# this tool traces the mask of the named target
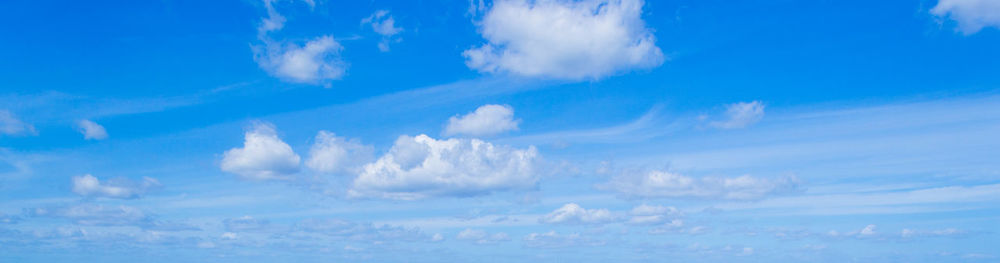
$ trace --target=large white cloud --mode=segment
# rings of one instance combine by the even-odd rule
[[[88,120],[79,120],[78,124],[80,131],[84,136],[85,140],[102,140],[108,138],[108,135],[104,127],[100,125],[95,122]]]
[[[535,148],[520,149],[492,144],[478,139],[457,139],[437,140],[425,135],[419,135],[415,137],[400,136],[390,151],[373,163],[366,165],[347,193],[351,197],[368,197],[409,200],[437,196],[470,196],[483,195],[498,191],[533,188],[538,180],[538,165],[540,158]]]
[[[498,134],[504,132],[518,129],[519,120],[515,120],[513,116],[514,114],[513,108],[507,105],[499,105],[489,104],[478,107],[475,111],[462,116],[454,116],[450,118],[444,132],[445,136],[458,135],[485,136]]]
[[[712,122],[711,125],[718,128],[729,129],[743,128],[751,125],[763,119],[765,113],[764,111],[765,105],[759,101],[752,101],[750,102],[740,102],[726,105],[725,119]]]
[[[265,123],[256,123],[250,130],[245,133],[245,139],[243,148],[234,148],[225,152],[220,166],[223,171],[236,174],[248,179],[256,179],[260,180],[271,179],[285,179],[289,175],[298,172],[299,168],[300,157],[293,151],[291,147],[278,137],[273,125]]]
[[[930,13],[938,17],[951,19],[958,23],[958,30],[964,34],[968,35],[976,33],[986,27],[995,27],[1000,28],[1000,1],[992,0],[939,0],[938,4],[930,10]]]
[[[538,220],[542,223],[559,224],[597,224],[608,223],[616,220],[617,219],[608,209],[586,209],[574,203],[569,203],[544,216]]]
[[[0,110],[0,134],[11,135],[36,135],[37,133],[33,125],[24,122],[18,118],[12,113],[6,110]]]
[[[138,198],[152,190],[160,187],[162,185],[156,180],[145,176],[141,182],[137,182],[124,178],[116,178],[102,182],[97,178],[89,174],[81,176],[76,176],[72,177],[72,191],[79,195],[87,197],[98,197],[126,199]]]
[[[324,173],[347,173],[356,174],[364,164],[369,163],[374,160],[374,148],[363,144],[356,140],[350,140],[343,137],[338,137],[334,133],[326,131],[321,131],[316,135],[314,144],[310,151],[310,157],[304,164],[312,170]]]
[[[696,178],[665,171],[654,171],[644,172],[624,172],[614,177],[608,182],[599,186],[603,189],[615,191],[627,196],[650,198],[686,198],[709,199],[746,200],[760,199],[770,195],[790,192],[798,189],[798,179],[793,176],[788,176],[770,179],[754,177],[747,175],[736,177],[706,177]]]
[[[579,80],[584,79],[596,79],[633,69],[651,68],[661,65],[665,58],[661,51],[655,44],[655,38],[641,17],[643,0],[497,0],[478,24],[481,35],[488,43],[462,52],[468,67],[483,72],[507,72],[524,76]]]

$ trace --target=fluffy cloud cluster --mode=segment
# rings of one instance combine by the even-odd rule
[[[395,26],[395,21],[391,15],[389,15],[387,10],[379,10],[361,21],[362,24],[369,24],[374,32],[382,36],[382,38],[378,45],[379,50],[383,52],[389,52],[389,42],[400,42],[402,38],[394,37],[403,31],[403,29]]]
[[[315,142],[310,151],[310,158],[305,162],[306,166],[312,170],[323,173],[344,173],[357,174],[362,166],[374,160],[374,148],[363,144],[358,141],[336,136],[333,132],[321,131],[315,136]]]
[[[585,209],[574,203],[569,203],[539,219],[539,222],[543,223],[558,224],[598,224],[611,222],[617,219],[608,209]]]
[[[225,152],[220,166],[223,171],[236,174],[248,179],[264,180],[269,179],[283,179],[299,170],[300,157],[293,151],[291,147],[279,138],[273,126],[266,123],[256,123],[250,130],[245,133],[245,139],[243,148],[234,148]]]
[[[726,118],[723,120],[712,122],[711,125],[718,128],[725,129],[730,129],[743,128],[753,124],[763,119],[765,105],[759,101],[754,101],[750,102],[740,102],[727,105],[725,114]]]
[[[0,110],[0,135],[13,135],[17,136],[22,135],[33,135],[37,134],[37,133],[33,125],[24,122],[18,118],[12,113],[6,110]]]
[[[489,104],[478,107],[475,111],[462,116],[455,116],[451,117],[444,131],[445,136],[460,135],[483,136],[493,135],[508,131],[517,130],[520,120],[515,120],[513,108],[507,105],[497,105]]]
[[[709,177],[695,178],[664,171],[649,171],[647,172],[625,172],[612,178],[610,182],[599,186],[603,189],[616,191],[626,196],[649,198],[687,198],[710,199],[745,200],[760,199],[769,195],[790,192],[798,189],[798,181],[796,177],[790,176],[772,179],[752,177],[747,175],[729,178],[723,177]]]
[[[127,199],[131,199],[140,197],[148,192],[161,186],[157,180],[145,176],[141,182],[137,182],[124,178],[116,178],[102,182],[97,178],[89,174],[81,176],[76,176],[72,177],[72,191],[79,195],[87,197],[97,197]]]
[[[78,122],[79,130],[84,136],[85,140],[102,140],[108,138],[108,135],[104,127],[100,125],[95,122],[88,120],[82,120]]]
[[[511,240],[507,233],[501,232],[490,234],[483,230],[473,229],[466,229],[457,234],[456,239],[466,241],[472,242],[476,244],[490,244]]]
[[[579,80],[584,79],[596,79],[632,69],[650,68],[661,65],[665,58],[661,51],[655,44],[655,38],[641,17],[643,0],[500,0],[494,2],[491,9],[484,15],[478,25],[480,33],[488,43],[462,52],[468,67],[483,72],[507,72],[524,76]]]
[[[283,29],[286,19],[274,8],[274,0],[263,0],[268,16],[261,19],[258,29],[258,38],[264,43],[253,48],[255,60],[261,68],[271,75],[286,81],[297,83],[318,84],[323,84],[327,81],[341,78],[346,72],[347,64],[339,57],[343,47],[331,36],[327,35],[314,38],[301,45],[286,41],[278,41],[271,38],[270,34]],[[314,2],[306,1],[310,6],[314,6]]]
[[[966,35],[970,35],[978,32],[986,27],[995,27],[1000,28],[1000,1],[990,0],[939,0],[938,4],[930,10],[930,13],[941,18],[947,18],[953,20],[957,23],[959,31]]]
[[[538,181],[537,164],[540,160],[536,148],[519,149],[496,145],[477,139],[459,139],[437,140],[425,135],[419,135],[415,137],[404,136],[399,137],[389,152],[373,163],[367,165],[354,181],[348,195],[352,197],[369,197],[410,200],[436,196],[472,196],[488,194],[492,192],[516,189],[524,189],[534,187]]]

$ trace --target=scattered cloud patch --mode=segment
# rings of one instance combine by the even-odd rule
[[[530,1],[526,0],[500,0],[494,2],[491,7],[477,24],[480,32],[487,43],[463,52],[468,67],[481,72],[495,73],[506,72],[521,76],[576,80],[585,79],[598,79],[628,70],[652,68],[661,65],[666,58],[655,44],[655,38],[641,17],[644,2],[640,0],[583,0],[579,1],[553,0]]]
[[[560,248],[582,246],[598,246],[603,245],[607,242],[592,239],[584,237],[577,233],[569,234],[560,234],[554,231],[551,231],[543,233],[531,233],[523,238],[524,246],[532,248]]]
[[[726,129],[731,129],[744,128],[760,121],[764,116],[764,111],[765,105],[759,101],[753,101],[749,102],[741,102],[730,104],[726,106],[725,119],[711,122],[710,125],[717,128]]]
[[[602,189],[615,191],[630,197],[655,198],[684,198],[738,200],[756,200],[771,195],[791,192],[798,190],[799,180],[793,176],[789,176],[771,179],[754,177],[747,175],[736,177],[708,177],[696,178],[665,171],[653,171],[645,172],[624,172],[614,177],[608,182],[597,187]]]
[[[477,196],[499,191],[534,188],[537,182],[540,158],[536,148],[518,149],[501,145],[496,145],[477,139],[457,139],[437,140],[425,135],[419,135],[415,137],[400,136],[390,150],[376,161],[365,166],[348,191],[348,196],[357,198],[368,197],[409,200],[440,196]]]
[[[100,125],[95,122],[88,120],[81,120],[78,122],[79,130],[84,136],[84,139],[89,140],[102,140],[108,138],[108,135],[104,127]]]
[[[310,157],[305,163],[306,167],[318,172],[331,174],[335,173],[342,174],[357,174],[364,165],[374,160],[374,147],[365,145],[358,141],[336,136],[333,132],[321,131],[316,135],[314,144],[310,150]]]
[[[259,67],[271,75],[288,82],[311,84],[322,84],[328,86],[328,81],[339,79],[346,73],[347,63],[341,59],[340,53],[343,49],[342,45],[329,35],[315,37],[301,45],[290,41],[276,40],[271,38],[270,34],[279,31],[284,28],[286,18],[279,13],[274,6],[275,0],[263,0],[267,13],[267,17],[262,18],[258,28],[258,39],[263,43],[253,46],[254,58]],[[314,7],[315,3],[311,1],[305,1],[310,7]]]
[[[492,244],[506,241],[510,241],[509,235],[503,232],[499,232],[491,234],[483,230],[473,229],[465,229],[456,235],[456,239],[459,240],[472,242],[476,244]]]
[[[77,194],[86,197],[98,197],[122,199],[131,199],[138,198],[153,190],[163,186],[155,179],[144,176],[141,182],[137,182],[124,178],[115,178],[102,182],[97,178],[89,174],[81,176],[76,176],[72,177],[72,191]]]
[[[294,225],[294,230],[299,232],[316,234],[348,240],[363,241],[376,241],[380,242],[403,241],[411,242],[424,241],[434,241],[434,236],[429,236],[418,229],[384,224],[378,225],[368,222],[354,222],[337,219],[305,219]]]
[[[243,148],[234,148],[225,152],[220,166],[221,170],[227,172],[239,175],[244,178],[257,180],[280,179],[286,179],[290,175],[299,171],[300,157],[293,152],[292,148],[278,137],[273,125],[266,123],[255,123],[251,129],[245,133],[245,139]]]
[[[1000,1],[990,0],[939,0],[936,6],[931,9],[930,13],[935,16],[942,19],[950,19],[957,23],[956,30],[966,35],[974,34],[987,27],[991,27],[1000,28]]]
[[[75,206],[44,208],[35,208],[25,209],[25,215],[32,217],[39,217],[60,218],[72,221],[78,225],[95,226],[130,226],[137,227],[148,230],[165,231],[175,231],[198,230],[197,228],[183,224],[173,223],[161,221],[156,219],[137,208],[123,205],[115,206],[110,206],[95,204],[81,204]]]
[[[514,113],[513,108],[507,105],[499,105],[490,104],[481,106],[474,111],[462,116],[454,116],[450,118],[444,132],[446,136],[460,135],[481,136],[486,136],[493,135],[509,131],[513,131],[518,129],[519,120],[514,119]]]
[[[932,237],[962,236],[967,234],[969,232],[954,228],[944,228],[946,229],[934,230],[923,230],[903,229],[900,234],[900,237],[905,238]]]
[[[684,214],[674,207],[662,206],[654,206],[643,204],[632,209],[629,213],[630,217],[626,223],[632,225],[667,225],[679,227],[684,224],[679,218]]]
[[[15,115],[9,111],[5,110],[0,110],[0,135],[22,136],[27,135],[37,135],[37,131],[35,129],[33,125],[26,123],[21,120]]]
[[[388,10],[379,10],[368,17],[361,20],[361,25],[370,25],[375,33],[379,34],[382,38],[378,45],[379,50],[383,52],[388,52],[390,42],[399,42],[403,40],[395,36],[404,31],[403,28],[395,26],[395,19],[390,15]]]
[[[618,219],[607,209],[586,209],[574,203],[569,203],[561,207],[539,219],[539,222],[553,224],[598,224],[609,223]]]

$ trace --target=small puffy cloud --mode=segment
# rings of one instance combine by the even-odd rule
[[[292,148],[278,137],[273,125],[265,123],[256,123],[250,130],[245,133],[245,139],[243,148],[234,148],[225,152],[220,166],[221,170],[239,175],[248,179],[264,180],[271,179],[285,179],[289,175],[298,172],[299,168],[300,157],[293,152]]]
[[[871,224],[869,225],[868,225],[857,233],[860,236],[870,236],[875,234],[875,230],[876,226]]]
[[[483,230],[473,229],[466,229],[457,234],[456,239],[459,240],[472,242],[476,244],[492,244],[505,241],[509,241],[510,239],[509,235],[503,232],[501,232],[490,234]]]
[[[974,34],[987,27],[993,27],[1000,28],[1000,1],[992,0],[939,0],[938,4],[930,10],[930,13],[940,18],[946,18],[955,21],[958,25],[957,30],[966,35]]]
[[[608,209],[585,209],[574,203],[569,203],[539,219],[539,222],[553,224],[599,224],[608,223],[616,220],[617,219]]]
[[[740,102],[726,105],[725,120],[715,121],[710,124],[714,127],[724,129],[730,129],[743,128],[753,124],[763,119],[765,105],[759,101],[753,101],[749,102]]]
[[[677,208],[665,206],[654,206],[643,204],[634,208],[629,212],[630,218],[626,223],[633,225],[661,225],[680,226],[684,223],[679,219],[683,214]]]
[[[538,248],[561,248],[579,246],[598,246],[603,245],[607,242],[592,239],[584,237],[577,233],[569,234],[560,234],[554,231],[550,231],[545,233],[530,233],[523,239],[525,247]]]
[[[655,44],[655,38],[641,17],[644,2],[640,0],[582,0],[578,1],[560,0],[497,0],[477,24],[480,32],[487,43],[463,52],[468,68],[490,73],[507,72],[522,76],[577,80],[584,79],[597,79],[629,70],[651,68],[661,65],[666,58]]]
[[[343,137],[338,137],[334,133],[326,131],[321,131],[316,135],[314,144],[310,151],[310,158],[306,160],[305,165],[312,170],[324,173],[349,173],[353,174],[359,172],[363,165],[369,163],[374,160],[374,148],[370,146],[361,144],[358,140],[349,140]]]
[[[150,191],[158,188],[162,185],[155,179],[144,176],[141,182],[137,182],[124,178],[115,178],[102,182],[97,178],[89,174],[81,176],[76,176],[72,177],[72,191],[77,194],[86,197],[98,197],[124,199],[129,199],[138,198]]]
[[[388,152],[373,163],[367,164],[355,180],[347,196],[359,198],[368,197],[409,200],[440,196],[471,196],[484,195],[499,191],[534,188],[537,182],[540,158],[536,148],[518,149],[501,145],[496,145],[477,139],[457,139],[437,140],[425,135],[419,135],[415,137],[400,136]]]
[[[78,122],[79,130],[84,136],[85,140],[102,140],[108,138],[108,135],[104,127],[100,125],[95,122],[88,120],[81,120]]]
[[[497,105],[489,104],[478,107],[475,111],[462,116],[454,116],[450,118],[444,132],[446,136],[458,135],[483,136],[493,135],[518,129],[519,120],[514,119],[514,113],[513,108],[507,105]]]
[[[403,28],[395,26],[395,20],[389,13],[387,10],[379,10],[368,17],[361,20],[362,25],[366,24],[371,26],[373,31],[383,37],[382,38],[378,45],[379,50],[383,52],[389,51],[389,42],[400,42],[402,38],[394,37],[403,31]]]
[[[14,136],[33,135],[37,135],[37,131],[35,129],[33,125],[24,122],[12,113],[6,110],[0,110],[0,135],[10,135]]]
[[[772,179],[753,177],[747,175],[736,177],[709,177],[695,178],[664,171],[653,171],[645,172],[624,172],[614,177],[608,182],[598,186],[602,189],[616,191],[627,196],[649,198],[687,198],[710,199],[745,200],[761,199],[769,195],[797,191],[799,183],[797,177],[791,176]]]
[[[258,46],[254,49],[255,59],[259,66],[271,75],[290,82],[313,84],[322,84],[330,80],[340,79],[346,72],[347,64],[341,59],[339,54],[343,48],[332,36],[327,35],[310,40],[301,46],[293,43],[276,42],[268,40],[263,47]]]

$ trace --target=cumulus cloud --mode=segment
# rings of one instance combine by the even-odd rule
[[[400,42],[402,39],[398,37],[393,37],[404,31],[403,28],[395,26],[395,20],[389,13],[387,10],[379,10],[368,17],[361,20],[361,25],[370,25],[373,31],[383,37],[382,38],[378,45],[379,50],[383,52],[388,52],[390,42]]]
[[[725,120],[715,121],[710,124],[714,127],[724,129],[730,129],[743,128],[753,124],[763,119],[765,105],[759,101],[753,101],[749,102],[740,102],[726,105]]]
[[[993,27],[1000,28],[1000,1],[990,0],[939,0],[938,4],[930,10],[930,13],[940,18],[946,18],[955,21],[958,25],[957,30],[966,35],[974,34],[987,27]]]
[[[366,165],[356,179],[347,195],[351,197],[369,197],[410,200],[438,196],[471,196],[484,195],[498,191],[533,188],[537,183],[540,158],[536,148],[519,149],[500,145],[496,145],[477,139],[457,139],[437,140],[425,135],[419,135],[415,137],[400,136],[388,153],[384,155],[374,162]]]
[[[89,174],[81,176],[76,176],[72,177],[72,191],[79,195],[87,197],[98,197],[124,199],[129,199],[138,198],[150,191],[158,188],[162,185],[155,179],[144,176],[141,182],[137,182],[124,178],[116,178],[102,182],[97,178]]]
[[[19,136],[28,135],[37,135],[37,131],[35,129],[33,125],[24,122],[12,113],[6,110],[0,110],[0,134],[5,135]]]
[[[606,183],[598,186],[602,189],[616,191],[627,196],[649,198],[687,198],[710,199],[745,200],[761,199],[769,195],[790,192],[798,189],[798,179],[793,176],[789,176],[772,179],[754,177],[746,175],[737,177],[709,177],[695,178],[664,171],[654,171],[644,172],[623,172]]]
[[[88,120],[80,120],[78,123],[79,130],[84,136],[85,140],[102,140],[108,138],[108,135],[104,127],[100,125],[95,122]]]
[[[483,230],[473,229],[466,229],[457,234],[456,239],[466,241],[472,242],[476,244],[491,244],[511,240],[507,233],[501,232],[490,234]]]
[[[334,133],[326,131],[319,131],[315,138],[315,142],[310,151],[310,157],[304,164],[312,170],[324,173],[345,173],[356,174],[364,165],[374,160],[374,148],[370,146],[361,144],[358,140],[350,140],[343,137],[338,137]]]
[[[463,52],[468,67],[485,73],[507,72],[523,76],[578,80],[583,79],[597,79],[628,70],[650,68],[661,65],[666,58],[655,44],[655,38],[640,16],[644,2],[640,0],[582,0],[578,1],[564,0],[500,0],[495,2],[478,23],[479,31],[487,43]]]
[[[298,172],[299,168],[300,157],[294,153],[290,146],[278,137],[273,125],[266,123],[256,123],[250,130],[245,133],[245,139],[243,148],[234,148],[225,152],[220,166],[223,171],[236,174],[248,179],[264,180],[271,179],[286,179],[288,175]]]
[[[569,203],[544,216],[538,220],[542,223],[559,224],[599,224],[608,223],[616,220],[616,218],[608,209],[586,209],[574,203]]]
[[[518,129],[519,120],[515,120],[513,116],[514,114],[513,108],[507,105],[497,105],[489,104],[478,107],[475,111],[462,116],[454,116],[450,118],[444,132],[446,136],[458,135],[483,136],[493,135]]]
[[[629,212],[630,216],[629,220],[626,223],[634,225],[659,225],[680,226],[684,223],[678,218],[684,215],[677,208],[665,206],[655,206],[643,204],[634,208]]]
[[[258,27],[258,38],[262,43],[253,47],[254,58],[259,67],[271,75],[288,82],[312,84],[325,84],[329,81],[339,79],[346,73],[347,63],[342,60],[340,56],[343,46],[330,35],[316,37],[301,45],[290,41],[275,40],[270,37],[271,33],[279,31],[284,28],[286,18],[279,13],[274,6],[274,0],[263,0],[267,13],[267,17],[263,17]],[[313,1],[305,1],[311,7],[315,5]]]

